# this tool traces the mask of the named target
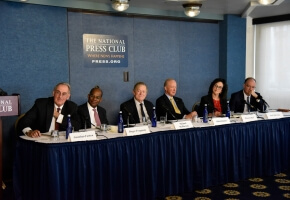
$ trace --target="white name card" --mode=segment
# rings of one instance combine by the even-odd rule
[[[214,125],[219,125],[230,124],[230,119],[227,117],[214,117],[213,119],[212,117],[211,124]]]
[[[192,128],[193,126],[192,122],[188,120],[183,120],[185,121],[174,122],[173,124],[175,129],[178,130],[183,129]]]
[[[243,114],[242,113],[241,118],[243,122],[247,122],[256,121],[257,119],[257,118],[256,114]]]
[[[74,132],[69,134],[69,139],[71,142],[84,141],[94,140],[98,139],[96,137],[95,131],[88,131],[84,132]]]
[[[136,126],[138,127],[126,128],[124,130],[124,135],[127,136],[132,136],[144,134],[150,133],[149,127],[147,126]]]
[[[277,119],[285,117],[284,116],[282,112],[268,112],[267,114],[266,112],[264,118],[267,119]]]

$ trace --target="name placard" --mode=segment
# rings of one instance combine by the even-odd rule
[[[256,114],[243,114],[242,113],[241,118],[243,122],[247,122],[256,121],[257,119],[257,118]]]
[[[266,112],[264,118],[267,119],[277,119],[285,117],[284,116],[282,112],[268,112],[267,114]]]
[[[71,142],[84,141],[94,140],[98,139],[96,137],[95,131],[88,131],[84,132],[74,132],[69,134],[69,139]]]
[[[230,119],[227,117],[214,117],[213,119],[212,117],[211,124],[214,125],[219,125],[230,124]]]
[[[124,133],[122,133],[126,136],[132,136],[144,134],[150,133],[149,127],[147,126],[140,126],[138,127],[126,128],[124,129]]]
[[[176,130],[185,129],[194,127],[193,126],[193,125],[191,121],[180,121],[178,122],[174,122],[173,124]]]

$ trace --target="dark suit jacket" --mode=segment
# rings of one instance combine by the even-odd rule
[[[123,121],[124,119],[124,124],[128,123],[127,122],[128,116],[129,118],[129,123],[131,124],[140,123],[140,122],[139,118],[138,113],[134,99],[134,98],[131,99],[125,102],[120,105],[120,110],[122,111]],[[151,121],[151,119],[153,115],[153,105],[150,101],[146,100],[144,100],[144,104],[146,108],[148,114]],[[130,116],[129,117],[129,112],[132,115]]]
[[[48,97],[50,98],[40,98],[36,100],[32,108],[27,112],[25,114],[19,121],[18,126],[18,132],[23,134],[22,131],[25,128],[29,127],[33,130],[38,130],[42,133],[48,132],[52,121],[54,109],[54,102],[53,97]],[[61,114],[64,115],[63,120],[59,127],[60,132],[61,131],[65,131],[67,127],[67,115],[69,114],[71,115],[71,119],[72,125],[74,128],[74,130],[78,131],[80,127],[79,119],[77,113],[77,106],[74,102],[67,100],[64,105],[61,111]]]
[[[214,105],[211,93],[210,95],[203,96],[200,101],[200,104],[198,108],[198,116],[202,117],[203,116],[204,108],[204,104],[207,104],[207,107],[208,113],[213,113],[214,109]],[[227,99],[220,99],[221,106],[222,110],[222,113],[225,114],[227,110]]]
[[[86,102],[78,107],[78,113],[80,120],[80,125],[81,129],[84,129],[86,123],[86,128],[90,128],[91,126],[91,121],[89,111]],[[102,124],[109,124],[108,119],[107,121],[106,111],[103,107],[97,106],[98,113],[100,120]]]
[[[243,90],[241,90],[237,92],[232,94],[231,96],[230,103],[230,109],[236,113],[243,113],[245,104]],[[252,96],[251,95],[250,104],[254,107],[250,109],[252,110],[250,111],[258,111],[256,110],[262,111],[263,109],[264,104],[264,100],[263,100],[261,95],[260,94],[256,92],[257,96],[258,95],[257,99],[261,100],[258,103],[257,100]]]
[[[157,119],[160,120],[160,116],[165,116],[167,112],[167,119],[170,120],[174,120],[174,117],[171,115],[174,115],[176,119],[181,119],[186,115],[190,113],[185,106],[182,99],[174,96],[173,99],[174,97],[175,102],[181,113],[182,114],[179,114],[175,113],[175,111],[170,101],[166,95],[165,94],[161,96],[156,100],[156,111]]]

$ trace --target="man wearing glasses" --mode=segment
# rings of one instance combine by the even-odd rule
[[[70,113],[71,117],[71,120],[74,130],[79,130],[79,122],[77,112],[77,105],[73,102],[69,100],[70,96],[70,84],[62,82],[57,84],[54,89],[52,93],[53,96],[48,98],[40,98],[36,100],[33,106],[20,120],[18,124],[18,129],[24,134],[30,137],[40,137],[42,132],[43,133],[53,130],[65,131],[67,126],[67,117]]]
[[[265,102],[262,97],[258,92],[255,92],[256,82],[255,78],[249,77],[245,79],[243,86],[243,90],[236,92],[231,95],[230,104],[230,109],[236,113],[245,113],[253,111],[262,111],[266,110],[264,108]]]
[[[107,119],[106,112],[106,111],[103,107],[99,106],[99,103],[101,103],[103,94],[102,90],[97,86],[93,88],[92,88],[89,94],[88,95],[88,101],[78,107],[78,114],[80,119],[81,129],[89,128],[93,128],[100,127],[101,124],[107,124],[109,123]]]

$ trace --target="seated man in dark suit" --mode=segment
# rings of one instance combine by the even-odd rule
[[[242,113],[259,110],[260,111],[264,111],[265,109],[264,108],[265,102],[260,94],[261,93],[255,92],[256,82],[255,78],[250,77],[245,79],[243,86],[243,90],[236,92],[231,95],[230,104],[230,110],[236,113]]]
[[[124,123],[126,124],[128,120],[130,124],[140,123],[145,121],[146,122],[152,118],[153,114],[153,105],[150,101],[146,100],[145,99],[147,95],[148,92],[146,84],[143,82],[139,82],[134,85],[133,93],[134,97],[131,99],[125,102],[120,105],[120,109],[122,112]]]
[[[54,97],[45,98],[41,98],[36,100],[33,106],[20,120],[18,124],[18,129],[27,136],[32,137],[40,137],[42,132],[43,133],[53,130],[65,131],[67,127],[67,117],[70,113],[71,117],[71,120],[74,130],[79,130],[80,126],[77,113],[77,105],[73,102],[68,100],[70,97],[70,85],[67,83],[58,83],[55,87],[52,93]]]
[[[175,97],[176,92],[177,88],[177,84],[175,80],[173,79],[167,79],[164,83],[164,87],[165,93],[156,100],[156,113],[158,120],[160,120],[160,116],[164,116],[167,115],[167,119],[169,120],[184,119],[182,118],[188,119],[192,119],[192,117],[197,115],[197,111],[190,112],[188,111],[183,102],[181,98]]]
[[[106,111],[103,107],[99,106],[99,103],[101,103],[103,94],[102,90],[97,86],[90,90],[90,92],[88,95],[88,101],[78,107],[78,112],[81,124],[81,129],[88,128],[96,128],[94,127],[99,126],[102,124],[107,124],[109,123],[107,119],[106,112]]]

